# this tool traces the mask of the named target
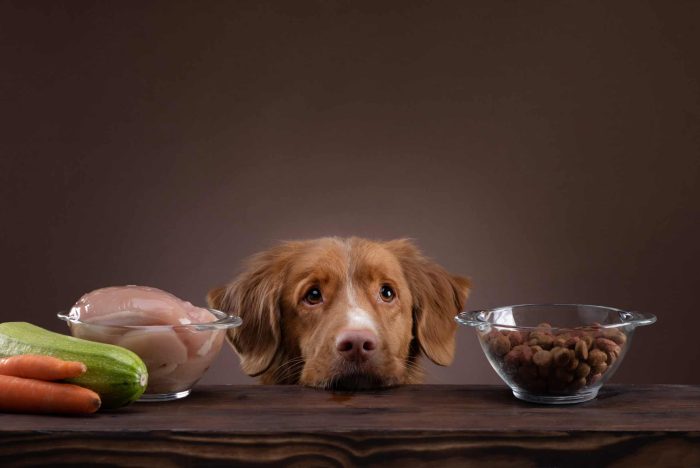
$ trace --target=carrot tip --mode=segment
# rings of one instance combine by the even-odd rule
[[[93,404],[94,408],[93,412],[96,412],[101,406],[101,399],[98,397],[93,400]]]

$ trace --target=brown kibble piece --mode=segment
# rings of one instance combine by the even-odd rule
[[[491,351],[498,356],[502,356],[507,354],[511,348],[511,342],[505,335],[500,334],[491,339],[490,344]]]
[[[546,350],[542,350],[537,352],[533,356],[533,361],[537,366],[542,367],[549,367],[552,362],[552,353]]]
[[[605,352],[598,349],[594,349],[589,352],[588,362],[591,366],[595,366],[600,363],[606,363],[608,357]]]
[[[603,337],[612,341],[621,346],[625,344],[627,339],[626,335],[621,330],[614,328],[616,329],[607,329],[603,331]]]
[[[524,340],[523,336],[520,331],[515,330],[511,331],[505,332],[510,342],[512,348],[513,347],[522,344],[523,344]]]
[[[578,337],[570,337],[564,342],[564,347],[571,348],[569,349],[574,349],[576,345],[580,340],[580,338]]]
[[[556,336],[558,337],[555,337],[552,343],[552,347],[565,347],[565,344],[568,338],[560,336]]]
[[[489,343],[497,337],[502,335],[501,332],[496,329],[493,329],[487,333],[483,338],[486,343]]]
[[[589,334],[585,334],[581,339],[585,342],[588,350],[590,350],[593,344],[594,340],[594,338]]]
[[[539,345],[544,349],[551,349],[553,345],[553,338],[549,335],[543,335],[539,340]]]
[[[531,333],[529,339],[528,344],[532,346],[536,345],[548,350],[552,347],[553,338],[551,335],[536,331]]]
[[[512,348],[505,356],[504,360],[507,366],[513,367],[530,363],[532,358],[532,352],[529,346],[525,345],[519,345]]]
[[[585,386],[586,384],[586,378],[577,378],[571,383],[570,388],[575,391],[579,390]]]
[[[612,336],[610,339],[620,346],[622,346],[626,343],[627,339],[627,336],[622,332],[618,331],[618,333]]]
[[[587,377],[590,373],[591,372],[591,368],[588,364],[584,363],[580,363],[575,372],[575,376],[578,378],[583,378]]]
[[[552,350],[552,357],[555,365],[559,367],[563,367],[567,366],[570,362],[572,357],[570,352],[568,349],[557,347]]]
[[[608,366],[604,361],[593,366],[592,367],[592,372],[595,374],[601,374],[605,372],[607,370]]]
[[[566,366],[566,369],[574,371],[578,366],[579,364],[579,360],[575,357],[572,357],[570,362],[568,366]],[[570,353],[572,352],[571,350]]]
[[[520,345],[516,347],[520,349],[521,349],[521,364],[526,365],[524,364],[529,364],[532,360],[533,353],[530,347],[526,345]]]
[[[575,352],[577,357],[582,360],[587,360],[588,358],[588,348],[585,341],[584,340],[580,340],[576,342],[575,347]]]
[[[520,362],[521,354],[516,348],[511,349],[511,351],[504,356],[504,362],[506,366],[510,368],[514,368],[518,366]]]
[[[615,342],[606,338],[596,338],[595,343],[596,347],[603,351],[607,352],[616,351],[619,355],[620,348]]]
[[[602,325],[597,322],[596,322],[587,328],[587,329],[592,337],[595,339],[595,338],[603,336],[604,328],[603,330]]]

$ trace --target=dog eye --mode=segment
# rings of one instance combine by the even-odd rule
[[[384,302],[389,302],[393,301],[395,297],[395,293],[393,289],[389,286],[387,285],[383,285],[380,289],[380,295],[381,297]]]
[[[311,287],[313,288],[309,289],[304,297],[304,301],[311,305],[315,305],[320,303],[323,301],[323,297],[319,288],[315,287]]]

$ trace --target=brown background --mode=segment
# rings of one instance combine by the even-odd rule
[[[639,330],[634,346],[614,381],[700,383],[697,302],[700,225],[700,2],[351,2],[347,1],[241,2],[16,2],[0,2],[0,172],[2,321],[28,320],[61,332],[67,329],[53,316],[92,288],[129,283],[153,285],[200,304],[208,288],[234,276],[245,257],[282,239],[337,235],[355,235],[386,239],[408,235],[449,270],[473,277],[475,288],[468,309],[529,302],[581,302],[616,306],[658,314],[657,325]],[[458,355],[452,368],[429,367],[430,383],[497,383],[470,330],[461,329],[458,338]],[[204,382],[235,383],[251,381],[240,373],[235,355],[226,348]]]

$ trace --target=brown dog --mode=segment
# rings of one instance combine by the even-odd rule
[[[260,376],[263,384],[298,384],[331,389],[361,389],[422,382],[422,373],[417,361],[420,351],[438,365],[450,365],[454,355],[456,325],[453,318],[464,306],[471,285],[467,279],[451,275],[438,265],[428,259],[408,240],[377,242],[356,238],[323,238],[317,240],[286,242],[253,257],[247,270],[227,286],[213,289],[207,296],[210,307],[242,316],[243,325],[229,332],[228,339],[240,357],[242,369],[251,376]]]

